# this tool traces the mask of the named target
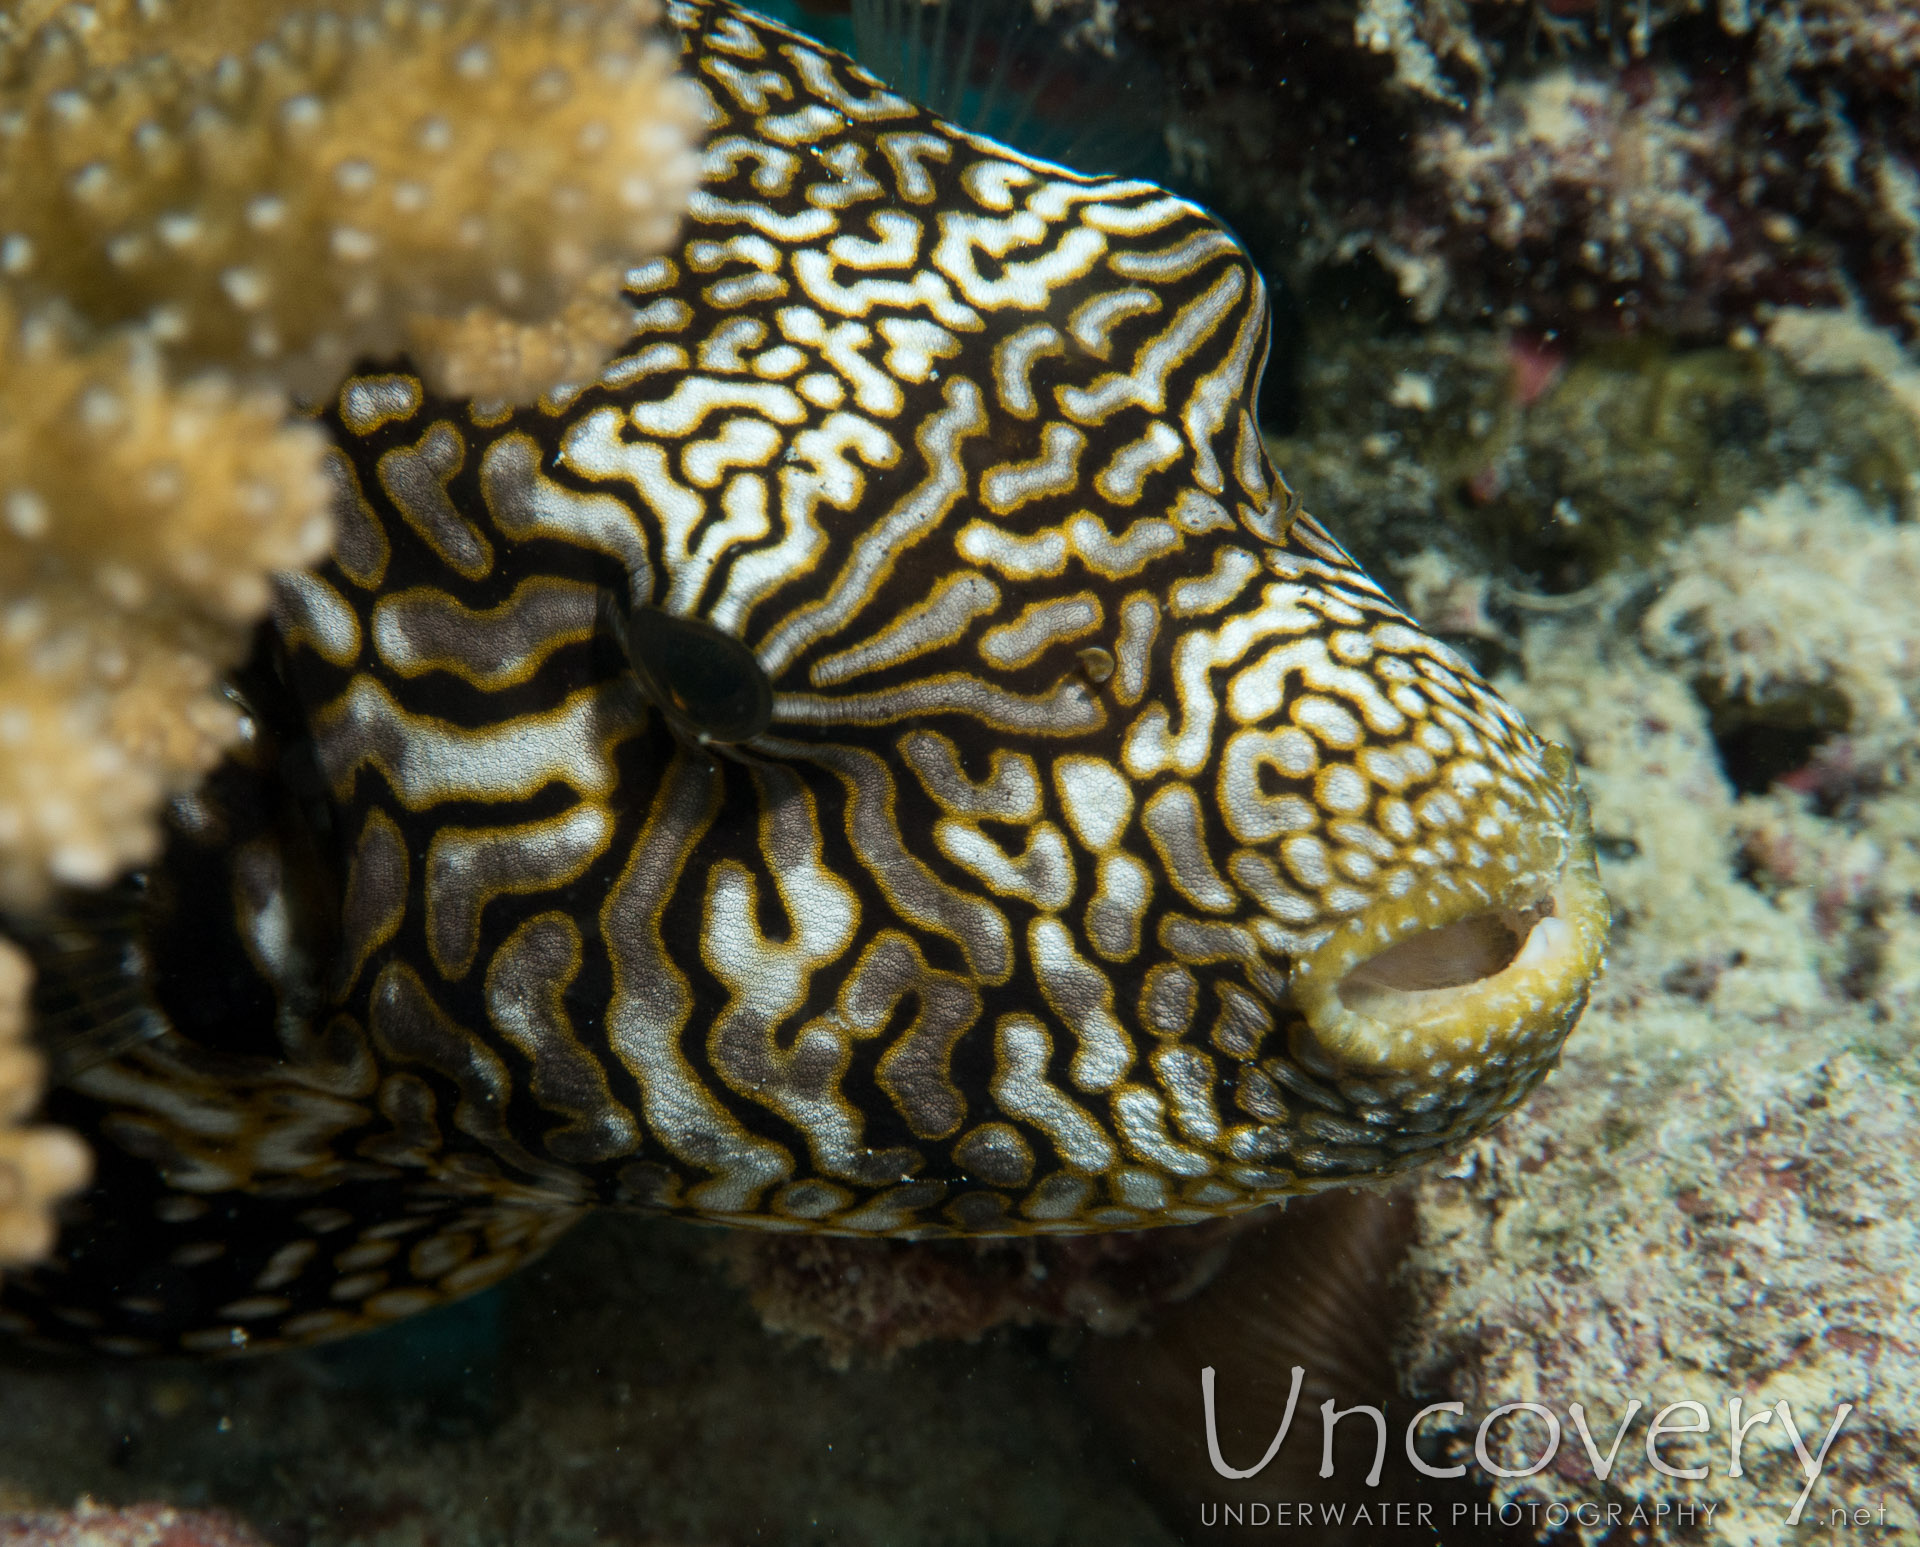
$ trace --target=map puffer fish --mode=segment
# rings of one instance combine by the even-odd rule
[[[100,1166],[48,1265],[6,1283],[0,1325],[26,1336],[122,1352],[271,1348],[373,1327],[499,1280],[594,1205],[668,1212],[726,1225],[899,1237],[1110,1231],[1184,1222],[1404,1170],[1486,1129],[1544,1076],[1585,1002],[1607,929],[1583,801],[1564,751],[1539,741],[1464,660],[1412,623],[1309,515],[1266,459],[1254,412],[1269,330],[1261,278],[1218,222],[1151,183],[1070,173],[938,120],[833,51],[721,0],[676,0],[684,67],[707,97],[706,176],[676,250],[631,272],[634,336],[596,382],[521,409],[435,399],[404,366],[355,375],[326,407],[340,531],[331,562],[281,582],[273,630],[235,690],[252,711],[252,746],[173,813],[170,848],[146,876],[34,933],[46,1024],[80,1029],[49,1115],[92,1138]],[[117,953],[87,947],[86,908],[132,918]]]

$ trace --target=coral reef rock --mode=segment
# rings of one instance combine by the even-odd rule
[[[1572,1439],[1549,1469],[1500,1488],[1569,1505],[1664,1497],[1723,1503],[1702,1529],[1711,1542],[1774,1542],[1801,1493],[1809,1522],[1845,1506],[1912,1527],[1920,1371],[1915,1267],[1920,1249],[1920,815],[1913,784],[1920,663],[1916,528],[1877,517],[1855,494],[1816,482],[1782,488],[1729,524],[1696,532],[1666,549],[1664,590],[1634,624],[1635,588],[1615,588],[1528,629],[1509,692],[1537,723],[1578,750],[1620,931],[1581,1034],[1542,1093],[1500,1133],[1415,1187],[1421,1221],[1404,1358],[1412,1386],[1466,1403],[1457,1448],[1469,1453],[1478,1418],[1501,1402],[1540,1401],[1565,1418],[1570,1400],[1606,1414],[1603,1449],[1629,1397],[1649,1403],[1610,1480],[1600,1483]],[[1652,1411],[1681,1400],[1703,1403],[1715,1426],[1702,1442],[1668,1441],[1669,1464],[1710,1467],[1699,1479],[1657,1475],[1640,1452]],[[1728,1402],[1738,1397],[1748,1417],[1786,1401],[1809,1452],[1817,1451],[1842,1402],[1853,1404],[1813,1487],[1783,1423],[1770,1420],[1745,1435],[1740,1477],[1729,1477]],[[1494,1458],[1519,1469],[1539,1450],[1537,1430],[1495,1438]],[[1798,766],[1778,768],[1780,748],[1799,748]]]
[[[176,1509],[166,1505],[140,1505],[124,1508],[109,1507],[82,1500],[72,1511],[0,1513],[0,1547],[266,1547],[262,1538],[242,1524],[221,1512]]]
[[[1226,1258],[1233,1238],[1255,1217],[1244,1215],[1177,1228],[1063,1239],[1017,1238],[971,1242],[899,1242],[738,1232],[717,1238],[713,1249],[771,1332],[819,1340],[832,1363],[844,1367],[855,1357],[886,1359],[926,1341],[973,1338],[1002,1325],[1085,1326],[1110,1335],[1134,1326],[1157,1305],[1180,1301],[1205,1284]]]
[[[1373,572],[1397,574],[1407,592],[1441,559],[1492,582],[1495,604],[1502,588],[1559,594],[1579,589],[1614,570],[1656,560],[1660,545],[1697,526],[1727,521],[1777,487],[1811,473],[1852,489],[1869,504],[1920,516],[1920,379],[1891,337],[1853,315],[1789,311],[1749,347],[1682,348],[1648,339],[1574,344],[1538,333],[1433,330],[1384,339],[1349,324],[1315,326],[1301,362],[1296,412],[1271,449],[1323,519]],[[1502,622],[1449,617],[1444,609],[1422,618],[1444,634],[1498,635]]]
[[[1920,55],[1920,14],[1901,0],[1325,0],[1309,4],[1194,7],[1183,0],[1123,0],[1118,32],[1163,57],[1184,91],[1167,133],[1186,179],[1249,234],[1264,261],[1298,290],[1365,252],[1387,272],[1415,316],[1609,331],[1646,329],[1722,340],[1773,306],[1862,302],[1877,320],[1920,330],[1920,104],[1912,90],[1913,60]]]

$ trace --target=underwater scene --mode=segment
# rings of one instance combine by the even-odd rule
[[[438,0],[434,0],[0,0],[0,1547],[1165,1547],[1212,1542],[1703,1547],[1920,1539],[1920,18],[1913,0]]]

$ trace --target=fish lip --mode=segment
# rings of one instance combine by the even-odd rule
[[[1465,1102],[1472,1091],[1502,1086],[1515,1101],[1551,1067],[1582,1009],[1603,962],[1611,910],[1600,884],[1586,803],[1563,756],[1549,759],[1551,805],[1540,818],[1564,831],[1559,862],[1550,876],[1521,879],[1503,887],[1427,891],[1422,906],[1385,898],[1349,921],[1294,964],[1288,987],[1302,1019],[1296,1025],[1294,1054],[1306,1066],[1335,1080],[1381,1081],[1397,1100]]]

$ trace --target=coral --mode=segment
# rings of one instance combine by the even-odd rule
[[[330,541],[317,432],[280,425],[282,401],[231,384],[235,373],[277,385],[324,389],[355,355],[412,345],[455,391],[510,399],[592,373],[626,326],[617,261],[645,257],[669,240],[698,168],[689,142],[697,106],[662,44],[648,39],[653,3],[383,5],[364,14],[298,13],[236,1],[176,15],[167,5],[33,6],[0,19],[0,643],[8,769],[0,784],[0,902],[33,903],[49,881],[93,886],[154,852],[154,809],[210,767],[241,727],[217,688],[267,604],[269,572],[313,562]]]
[[[415,345],[459,389],[526,397],[566,373],[595,369],[620,321],[619,272],[669,241],[698,171],[690,141],[698,109],[665,44],[647,40],[652,0],[611,0],[605,5],[473,0],[451,6],[387,5],[362,14],[291,15],[264,41],[197,68],[189,54],[160,52],[190,19],[161,8],[124,11],[113,40],[124,61],[94,66],[78,19],[64,16],[0,57],[0,271],[23,309],[59,302],[94,324],[146,322],[180,369],[240,366],[300,390],[324,391],[355,357]],[[572,307],[588,309],[592,357],[499,349],[492,334],[512,325],[536,328]],[[211,32],[233,45],[229,18],[215,9]],[[463,330],[446,324],[475,310],[482,316]]]
[[[1653,655],[1710,681],[1717,695],[1755,705],[1836,693],[1845,703],[1849,731],[1877,742],[1912,738],[1915,689],[1920,687],[1920,525],[1894,526],[1871,515],[1855,493],[1834,488],[1790,486],[1764,499],[1728,525],[1696,531],[1675,546],[1668,558],[1675,577],[1646,615],[1641,634]]]
[[[0,303],[0,747],[0,904],[13,911],[40,905],[54,884],[96,885],[156,852],[156,815],[163,800],[190,787],[243,732],[242,715],[220,692],[220,676],[244,654],[254,620],[266,609],[270,571],[313,561],[332,536],[316,432],[285,424],[278,397],[241,394],[217,378],[178,388],[165,383],[153,348],[136,334],[79,350],[47,324],[20,330]],[[29,977],[23,956],[0,946],[0,1064],[0,1264],[22,1264],[45,1253],[54,1236],[50,1205],[86,1182],[86,1149],[66,1132],[19,1126],[39,1093],[39,1059],[23,1050]]]
[[[1572,288],[1568,304],[1589,313],[1599,305],[1599,289],[1637,291],[1638,305],[1669,314],[1684,324],[1690,290],[1703,267],[1726,264],[1734,241],[1727,223],[1714,209],[1731,113],[1704,114],[1684,101],[1686,82],[1673,68],[1641,71],[1627,86],[1566,67],[1507,84],[1461,121],[1428,124],[1417,133],[1412,150],[1412,171],[1445,201],[1448,222],[1459,231],[1480,233],[1527,268],[1537,289]],[[1413,294],[1415,313],[1428,320],[1439,310],[1445,292],[1428,285]],[[1383,247],[1391,266],[1403,269],[1421,250]]]
[[[1807,375],[1824,377],[1864,375],[1880,383],[1896,402],[1920,425],[1920,367],[1907,357],[1896,339],[1885,330],[1872,327],[1855,311],[1791,308],[1782,310],[1769,321],[1766,339]]]
[[[546,321],[518,322],[487,306],[475,306],[456,318],[413,314],[406,323],[406,339],[413,356],[438,389],[451,396],[495,401],[524,399],[556,383],[590,381],[616,347],[632,335],[631,309],[608,299],[618,288],[618,277],[606,269],[588,276],[578,295]]]
[[[1609,333],[1649,330],[1726,341],[1779,305],[1864,305],[1877,320],[1920,331],[1920,108],[1910,90],[1920,26],[1901,0],[1320,0],[1288,6],[1195,8],[1175,0],[1124,0],[1120,30],[1169,58],[1187,86],[1171,129],[1186,175],[1246,234],[1266,266],[1302,296],[1367,253],[1420,317]]]
[[[221,1512],[179,1509],[157,1504],[118,1508],[99,1505],[84,1499],[70,1511],[0,1514],[0,1547],[264,1547],[264,1541],[248,1527]]]
[[[166,384],[153,348],[135,335],[78,351],[49,326],[14,329],[0,314],[0,741],[7,753],[0,779],[0,901],[16,909],[39,901],[49,882],[94,886],[155,853],[154,816],[162,800],[191,786],[241,733],[240,712],[220,694],[220,676],[244,655],[254,621],[267,609],[270,571],[314,562],[329,546],[331,530],[317,431],[284,424],[276,396],[243,394],[216,378],[179,388]]]
[[[1915,528],[1876,517],[1856,495],[1815,480],[1779,489],[1730,524],[1695,532],[1665,549],[1659,596],[1634,625],[1634,587],[1604,588],[1583,608],[1533,623],[1504,688],[1538,726],[1576,748],[1619,924],[1609,968],[1561,1069],[1502,1135],[1416,1187],[1421,1223],[1402,1355],[1407,1382],[1467,1404],[1455,1450],[1468,1450],[1480,1416],[1501,1402],[1584,1403],[1611,1427],[1626,1402],[1702,1401],[1714,1415],[1705,1480],[1679,1481],[1631,1459],[1602,1485],[1573,1440],[1550,1470],[1501,1489],[1570,1503],[1686,1496],[1732,1502],[1706,1526],[1712,1542],[1772,1541],[1807,1478],[1779,1422],[1746,1437],[1741,1480],[1727,1478],[1727,1400],[1739,1396],[1749,1414],[1785,1399],[1815,1448],[1841,1401],[1855,1404],[1807,1507],[1810,1520],[1844,1504],[1913,1526],[1920,1345],[1913,1340],[1920,1209],[1920,802],[1914,795],[1920,619],[1915,610]],[[1778,717],[1813,692],[1836,717],[1769,789],[1741,794],[1726,706]],[[1515,1466],[1528,1434],[1495,1443],[1495,1457]],[[1647,1416],[1624,1450],[1639,1457]]]
[[[948,1243],[922,1243],[736,1232],[718,1239],[713,1250],[735,1283],[747,1291],[764,1326],[772,1332],[820,1340],[830,1360],[843,1368],[856,1356],[885,1360],[928,1340],[973,1340],[1002,1325],[1086,1326],[1111,1335],[1130,1329],[1156,1305],[1183,1299],[1207,1281],[1225,1259],[1228,1243],[1247,1226],[1245,1215],[1185,1227],[1064,1239],[1017,1238]]]
[[[1464,100],[1440,63],[1444,57],[1477,76],[1486,73],[1486,61],[1471,32],[1464,6],[1457,0],[1420,4],[1413,0],[1361,0],[1353,24],[1354,41],[1371,52],[1388,56],[1393,62],[1393,87],[1454,107],[1464,107]]]
[[[1893,77],[1920,65],[1920,17],[1902,0],[1805,0],[1799,5],[1764,8],[1758,22],[1775,48],[1821,64],[1853,64]]]
[[[30,3],[0,15],[0,747],[0,906],[17,911],[42,904],[52,885],[96,886],[157,851],[160,803],[193,785],[246,730],[220,686],[267,607],[271,572],[315,562],[332,540],[318,432],[285,424],[285,389],[324,392],[356,356],[411,348],[427,373],[452,392],[514,401],[593,374],[630,325],[621,272],[669,242],[696,177],[697,94],[674,76],[670,49],[649,37],[653,2],[388,4],[340,14],[231,0],[190,8],[109,0],[97,6]],[[61,1142],[36,1136],[17,1165],[23,1219],[84,1169]],[[36,1222],[7,1229],[0,1256],[20,1261],[49,1233]]]
[[[22,952],[8,942],[0,942],[0,1267],[35,1261],[49,1249],[56,1229],[51,1207],[86,1183],[90,1168],[86,1146],[62,1129],[27,1126],[25,1119],[41,1093],[42,1060],[25,1046],[30,969]]]

